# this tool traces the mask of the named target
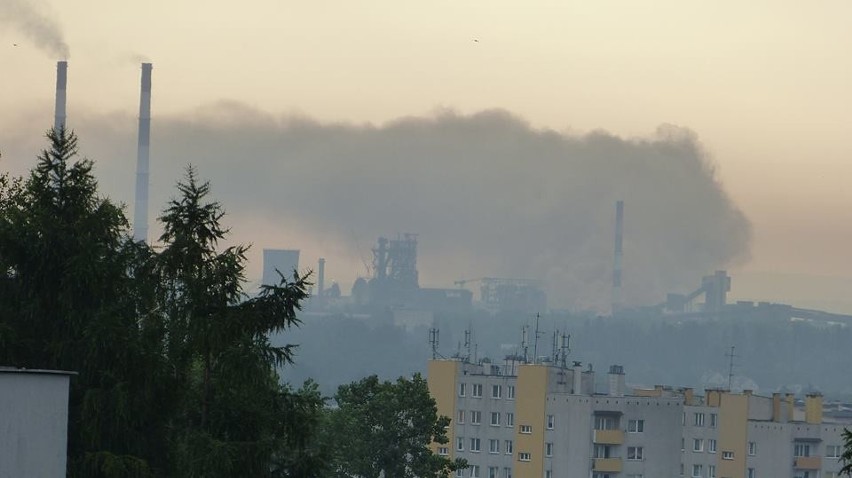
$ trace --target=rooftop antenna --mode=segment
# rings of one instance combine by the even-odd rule
[[[729,363],[728,386],[728,391],[731,392],[733,374],[734,362],[735,357],[738,357],[735,353],[735,346],[730,346],[730,352],[725,354],[729,359]]]
[[[538,312],[536,315],[536,323],[534,339],[534,358],[533,356],[534,364],[537,360],[537,350],[538,340],[541,335],[539,328],[539,323],[540,315]]]
[[[466,353],[465,361],[468,362],[470,361],[471,353],[471,339],[472,333],[469,327],[468,329],[465,330],[464,341],[464,346]]]
[[[521,346],[523,350],[523,355],[524,363],[528,363],[528,325],[524,325],[522,328],[522,339]]]
[[[432,351],[432,359],[435,360],[439,354],[438,354],[437,350],[439,343],[439,329],[435,328],[429,328],[429,341]]]
[[[552,339],[552,346],[551,355],[554,362],[558,362],[559,358],[559,333],[558,329],[553,332]]]
[[[560,360],[562,368],[565,368],[567,365],[567,356],[570,352],[570,335],[563,333],[560,337],[560,344],[559,348],[560,354]]]

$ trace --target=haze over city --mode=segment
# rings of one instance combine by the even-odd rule
[[[553,282],[565,301],[549,290],[554,305],[596,308],[607,298],[614,200],[625,199],[625,299],[647,304],[673,289],[692,290],[703,274],[726,267],[734,278],[732,298],[784,301],[848,313],[850,227],[846,216],[850,114],[852,67],[844,51],[852,37],[845,23],[852,9],[848,3],[753,2],[692,5],[668,0],[636,5],[619,2],[430,2],[428,6],[385,1],[359,3],[258,1],[245,8],[230,2],[149,2],[135,6],[103,1],[63,2],[6,1],[0,7],[0,56],[4,69],[0,99],[1,169],[20,175],[31,167],[52,119],[55,61],[69,59],[68,125],[81,136],[81,152],[95,161],[103,192],[132,210],[139,61],[154,63],[151,218],[164,206],[184,166],[193,163],[225,206],[235,241],[252,243],[250,278],[259,278],[262,247],[299,248],[308,265],[321,255],[329,259],[329,275],[346,288],[364,270],[363,261],[378,234],[419,232],[421,282],[448,287],[459,278],[519,273]]]

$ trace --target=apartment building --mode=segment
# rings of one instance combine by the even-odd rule
[[[757,396],[749,391],[732,394],[724,390],[707,390],[702,397],[690,389],[657,386],[652,389],[627,388],[623,368],[611,365],[601,390],[597,390],[594,371],[576,362],[567,367],[543,363],[471,363],[460,360],[431,360],[428,369],[428,383],[440,414],[452,417],[447,444],[433,444],[435,452],[445,456],[465,458],[471,467],[459,471],[457,477],[484,478],[813,478],[835,478],[839,470],[844,420],[824,419],[822,397],[816,394],[806,396],[800,407],[792,395]]]

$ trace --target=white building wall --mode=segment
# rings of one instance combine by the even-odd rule
[[[69,374],[61,372],[9,369],[0,368],[0,478],[21,478],[25,477],[58,478],[66,476]]]

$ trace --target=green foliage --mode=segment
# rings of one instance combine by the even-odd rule
[[[136,285],[127,272],[134,270],[138,249],[126,237],[127,223],[119,206],[98,196],[90,160],[76,160],[77,140],[73,133],[52,130],[46,134],[50,143],[26,181],[0,180],[0,306],[2,313],[0,329],[4,346],[0,350],[0,362],[24,367],[69,370],[80,373],[71,382],[69,413],[69,475],[93,477],[150,476],[161,451],[151,433],[164,423],[155,404],[163,399],[159,376],[163,363],[142,346],[141,339],[149,332],[146,323],[137,320]]]
[[[341,386],[335,397],[339,408],[331,412],[329,429],[334,441],[334,476],[371,478],[390,477],[408,478],[441,476],[445,477],[458,468],[467,466],[463,460],[454,461],[432,453],[430,443],[447,443],[445,427],[451,422],[448,417],[438,417],[434,399],[430,396],[426,381],[417,373],[411,380],[401,377],[395,382],[381,381],[374,375],[348,385]]]
[[[852,431],[845,428],[842,435],[844,443],[844,450],[841,456],[842,467],[839,474],[843,475],[852,476]]]
[[[324,403],[313,383],[295,391],[280,384],[275,367],[290,362],[293,346],[272,347],[266,335],[298,324],[296,313],[306,296],[307,278],[295,275],[249,299],[242,291],[246,246],[232,246],[220,251],[217,244],[228,235],[220,223],[224,213],[218,203],[207,200],[210,185],[198,182],[191,168],[186,181],[178,184],[179,197],[169,203],[163,216],[162,251],[130,240],[122,208],[99,196],[90,160],[75,160],[77,141],[75,134],[61,130],[48,132],[49,145],[26,181],[0,176],[0,363],[31,368],[65,369],[80,373],[71,382],[69,413],[69,477],[175,477],[310,476],[307,471],[321,468],[324,449],[316,438]]]
[[[290,362],[292,346],[276,347],[269,343],[268,334],[298,324],[299,303],[307,297],[307,279],[294,274],[292,281],[282,279],[280,284],[263,288],[257,297],[249,299],[242,292],[246,246],[230,246],[219,252],[218,244],[226,238],[228,231],[219,223],[224,214],[220,204],[206,200],[210,190],[208,183],[199,183],[191,167],[184,181],[178,184],[180,196],[170,202],[162,217],[164,231],[160,240],[164,248],[153,260],[160,289],[158,295],[166,317],[166,353],[179,383],[186,384],[179,392],[171,437],[174,463],[173,476],[196,477],[287,476],[283,470],[276,472],[271,465],[288,440],[287,407],[292,405],[290,390],[279,385],[275,367]]]

